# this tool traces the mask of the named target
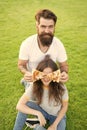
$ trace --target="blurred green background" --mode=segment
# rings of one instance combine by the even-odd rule
[[[12,130],[15,120],[17,112],[15,108],[18,101],[20,97],[23,93],[24,92],[24,88],[20,84],[20,79],[22,78],[22,74],[18,71],[17,65],[19,49],[21,42],[29,36],[36,33],[35,23],[35,19],[34,17],[36,12],[40,9],[48,8],[49,9],[53,11],[58,17],[58,21],[56,27],[55,36],[56,36],[63,42],[67,52],[68,57],[69,69],[69,76],[70,78],[66,85],[67,85],[68,90],[70,99],[69,100],[69,106],[67,114],[67,129],[65,130],[86,130],[87,128],[87,96],[86,98],[87,92],[87,38],[87,0],[24,0],[0,0],[0,130]]]

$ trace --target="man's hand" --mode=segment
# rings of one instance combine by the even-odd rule
[[[59,66],[61,71],[60,82],[64,83],[68,81],[69,78],[68,73],[69,68],[68,65],[67,61],[61,63],[59,63]]]
[[[24,75],[24,79],[29,82],[33,82],[32,73],[31,73],[27,71]]]
[[[67,73],[63,71],[61,74],[60,78],[60,82],[64,83],[68,81],[69,77]]]

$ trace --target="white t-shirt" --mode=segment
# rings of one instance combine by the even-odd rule
[[[55,104],[54,99],[52,102],[52,99],[49,103],[48,90],[47,88],[44,88],[43,98],[42,99],[42,103],[40,105],[41,108],[45,110],[48,114],[52,115],[57,116],[61,108],[62,104],[58,103],[60,104]],[[29,101],[36,102],[37,104],[37,102],[34,98],[33,94],[32,93],[33,87],[31,84],[27,90],[26,90],[25,94],[29,99]],[[62,97],[62,101],[68,101],[69,96],[68,98],[68,92],[66,87],[64,85],[65,90],[63,96]]]
[[[24,60],[29,60],[28,67],[29,71],[32,71],[32,69],[35,69],[40,61],[43,59],[44,59],[45,55],[48,55],[46,54],[50,55],[50,56],[52,59],[53,60],[56,62],[63,62],[67,60],[67,57],[65,49],[63,45],[60,40],[55,37],[53,39],[52,43],[50,47],[46,53],[43,53],[40,49],[37,42],[37,34],[36,34],[34,35],[33,35],[29,37],[25,40],[23,42],[21,45],[19,55],[19,59]]]

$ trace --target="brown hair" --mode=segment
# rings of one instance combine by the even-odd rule
[[[56,103],[60,103],[62,100],[62,98],[61,98],[63,94],[64,90],[63,85],[60,83],[55,82],[51,81],[49,85],[49,102],[50,100],[50,99],[54,99]],[[49,67],[53,70],[51,71],[56,71],[58,68],[57,64],[49,57],[49,55],[45,56],[44,60],[41,61],[38,65],[36,69],[42,72],[43,72],[44,69],[48,67]],[[38,80],[34,82],[33,87],[33,94],[38,101],[38,104],[40,104],[42,100],[43,94],[43,90],[44,92],[43,88],[43,84],[41,80]]]
[[[47,9],[42,9],[44,10],[40,10],[36,13],[35,17],[36,21],[40,23],[40,18],[42,17],[46,19],[52,19],[56,25],[57,20],[57,16],[51,11]]]

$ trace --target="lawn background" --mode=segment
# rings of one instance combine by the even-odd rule
[[[0,130],[12,130],[16,116],[17,112],[15,108],[18,101],[18,100],[23,93],[24,92],[24,88],[20,85],[20,80],[22,76],[19,71],[17,67],[18,55],[20,46],[22,41],[28,37],[28,36],[33,34],[36,33],[35,22],[34,16],[37,10],[44,8],[46,8],[50,9],[55,12],[58,17],[58,21],[56,27],[55,36],[59,37],[59,39],[63,42],[67,52],[68,56],[69,70],[69,74],[70,78],[66,85],[69,91],[70,100],[69,101],[69,106],[67,114],[67,130],[87,130],[87,96],[86,98],[87,92],[87,38],[87,0],[24,0],[0,0]]]

